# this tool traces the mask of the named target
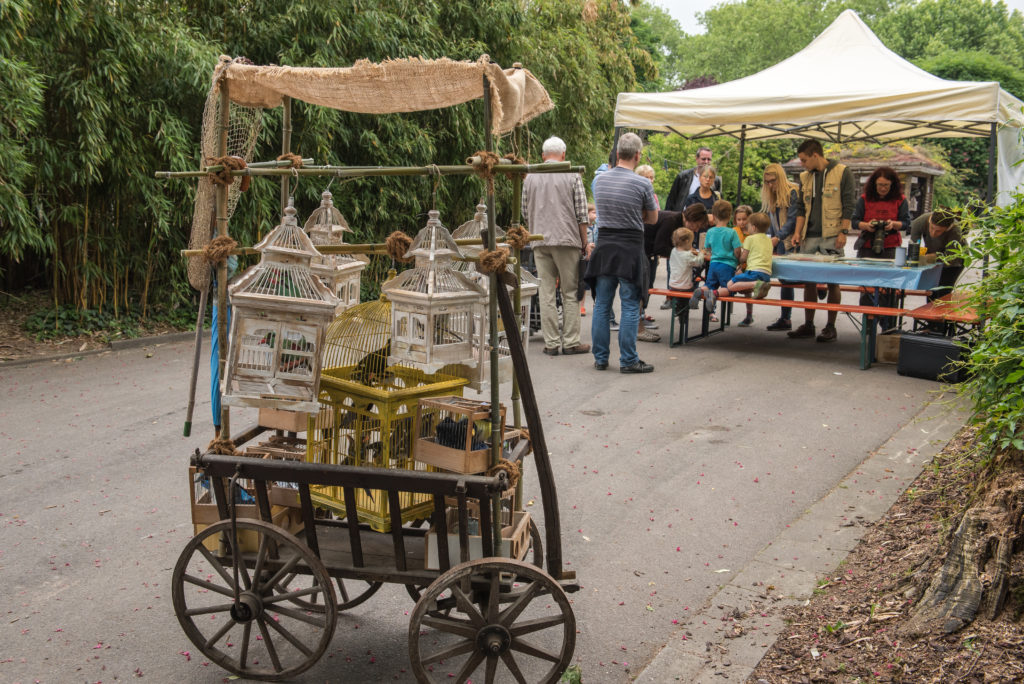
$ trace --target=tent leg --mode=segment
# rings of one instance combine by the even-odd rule
[[[995,196],[994,187],[996,164],[997,123],[992,123],[989,138],[989,147],[988,166],[986,196],[986,201],[990,206],[994,204]]]
[[[745,129],[747,125],[743,124],[741,128],[739,153],[738,172],[738,182],[735,206],[739,206],[742,202],[743,173],[746,135]]]
[[[612,160],[611,166],[614,167],[617,161],[617,156],[616,151],[618,142],[622,134],[622,127],[615,127],[614,132],[612,151]]]

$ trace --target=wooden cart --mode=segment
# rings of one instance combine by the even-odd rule
[[[575,573],[563,569],[559,516],[554,482],[522,340],[517,334],[507,337],[539,482],[545,537],[522,511],[508,510],[510,528],[529,538],[504,540],[494,517],[504,514],[502,495],[512,486],[502,471],[495,477],[446,473],[390,470],[195,453],[190,465],[207,477],[218,520],[200,530],[184,548],[173,571],[172,588],[174,610],[185,633],[207,659],[242,677],[272,681],[290,678],[314,665],[330,645],[339,612],[368,600],[385,581],[404,585],[416,603],[409,622],[409,653],[413,673],[419,682],[513,681],[530,684],[557,681],[573,657],[577,625],[566,593],[578,590]],[[231,175],[280,176],[283,205],[288,194],[288,177],[300,175],[340,177],[474,173],[472,165],[397,169],[326,167],[281,170],[270,163],[232,171]],[[515,307],[506,287],[516,279],[507,273],[491,275],[491,341],[496,340],[498,310],[506,330],[519,330]],[[275,524],[270,489],[275,482],[296,486],[301,523],[290,532]],[[366,490],[386,497],[392,523],[390,532],[377,532],[359,521],[355,497]],[[248,94],[252,102],[284,103],[284,153],[290,153],[290,97],[315,92],[302,89],[310,70],[296,69],[296,80],[283,90]],[[310,488],[326,486],[342,492],[344,516],[323,517],[315,511]],[[432,500],[429,531],[420,520],[403,526],[399,500],[411,494]],[[260,519],[239,516],[235,503],[238,480],[248,481]],[[481,62],[483,95],[488,152],[491,148],[491,65]],[[221,86],[218,156],[227,155],[228,81]],[[228,193],[224,186],[216,187],[216,233],[227,235]],[[492,434],[501,435],[496,357],[492,350]],[[511,173],[568,171],[568,164],[508,165],[496,170]],[[494,191],[488,184],[488,248],[495,249]],[[239,87],[259,83],[260,73],[243,64]],[[218,267],[219,307],[226,308],[226,269]],[[237,447],[254,439],[264,428],[231,434]],[[205,172],[158,172],[159,177],[198,177]],[[227,332],[222,323],[219,330],[222,376]],[[353,68],[359,78],[378,73],[372,67]],[[229,415],[225,407],[221,428],[229,432]],[[478,530],[470,529],[474,514]],[[518,180],[512,194],[518,200]]]

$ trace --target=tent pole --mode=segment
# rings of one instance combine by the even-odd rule
[[[745,131],[746,125],[744,124],[741,128],[738,169],[738,185],[735,205],[737,206],[742,203],[742,194],[743,176],[746,133]]]
[[[986,201],[990,206],[994,204],[995,198],[994,187],[996,159],[996,146],[997,124],[992,122],[989,137],[989,146],[987,182],[986,195]]]
[[[286,155],[291,153],[292,121],[292,98],[288,96],[284,96],[282,104],[283,113],[282,118],[282,156]],[[291,192],[290,183],[290,177],[287,175],[282,175],[280,181],[280,211],[283,216]]]
[[[617,162],[617,145],[622,133],[622,127],[615,127],[614,132],[613,145],[611,159],[611,166],[614,167]]]

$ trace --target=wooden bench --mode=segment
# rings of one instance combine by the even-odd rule
[[[915,324],[915,330],[919,328],[919,324],[942,324],[942,335],[953,336],[967,332],[971,328],[981,326],[981,320],[974,308],[968,306],[968,295],[961,291],[954,290],[921,306],[906,311],[904,315],[913,319]]]
[[[861,315],[860,338],[860,369],[865,370],[870,368],[875,355],[876,327],[874,319],[880,317],[896,317],[908,314],[907,310],[900,308],[837,304],[819,301],[811,302],[796,300],[768,299],[759,299],[743,296],[720,296],[717,301],[727,304],[731,303],[818,310]],[[652,288],[650,294],[666,296],[673,304],[669,335],[670,348],[724,331],[728,317],[724,305],[717,329],[711,329],[707,309],[703,311],[700,332],[694,335],[689,334],[689,300],[693,293],[664,289]],[[680,322],[680,340],[676,342],[675,327],[677,316]]]

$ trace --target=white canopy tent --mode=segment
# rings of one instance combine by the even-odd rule
[[[944,80],[926,72],[888,50],[853,10],[846,10],[803,50],[773,66],[745,78],[705,88],[665,93],[619,93],[615,113],[615,126],[672,132],[691,138],[729,135],[744,141],[799,137],[839,143],[858,140],[880,142],[919,137],[988,137],[990,141],[990,167],[995,168],[996,135],[1000,140],[999,189],[1008,193],[1024,181],[1022,167],[1012,166],[1021,156],[1017,136],[1024,124],[1024,102],[1003,91],[997,82],[968,82]]]

